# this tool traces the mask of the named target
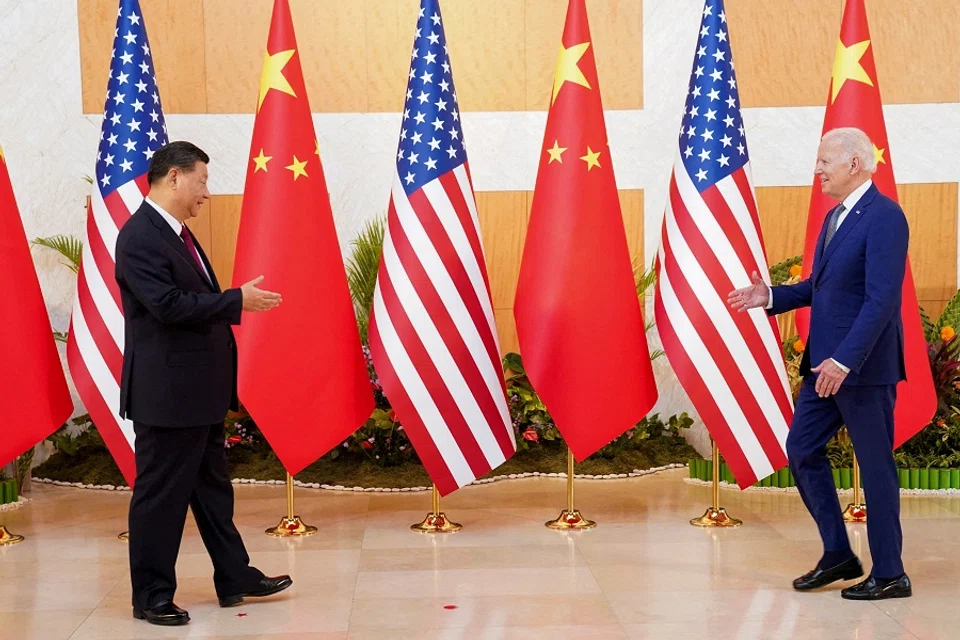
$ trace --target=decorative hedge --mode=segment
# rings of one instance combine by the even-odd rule
[[[960,469],[916,468],[898,468],[900,489],[938,490],[943,489],[960,489]],[[789,468],[784,468],[752,485],[758,487],[773,487],[784,488],[795,487],[795,480]],[[688,463],[690,478],[712,482],[713,462],[708,459],[691,459]],[[852,468],[833,468],[834,485],[839,489],[852,489]],[[720,480],[732,484],[736,484],[734,476],[726,463],[721,463],[719,475]]]

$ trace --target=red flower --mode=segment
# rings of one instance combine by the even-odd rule
[[[237,435],[234,435],[227,438],[227,442],[233,444],[240,443],[242,440],[241,436]]]
[[[360,442],[360,446],[364,449],[368,450],[373,448],[373,446],[370,442],[364,441]]]
[[[528,428],[527,430],[522,433],[522,437],[527,441],[536,442],[539,440],[539,435],[536,430],[532,428]]]

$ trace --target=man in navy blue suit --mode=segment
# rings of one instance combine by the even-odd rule
[[[799,284],[769,288],[755,272],[752,286],[730,293],[729,304],[739,311],[764,307],[771,316],[810,306],[810,331],[800,370],[803,380],[786,446],[788,457],[802,499],[818,526],[825,552],[815,568],[792,583],[796,590],[808,590],[863,576],[862,565],[850,547],[826,452],[826,443],[846,424],[861,466],[864,488],[870,502],[868,535],[873,567],[868,579],[841,591],[842,598],[859,600],[911,597],[912,589],[901,560],[902,545],[898,477],[892,451],[896,384],[905,379],[901,294],[908,249],[909,228],[901,206],[878,191],[871,178],[876,166],[873,144],[863,131],[844,127],[824,134],[819,148],[815,172],[824,193],[840,203],[827,214],[815,250],[811,275]]]

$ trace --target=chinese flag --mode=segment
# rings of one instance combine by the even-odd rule
[[[570,0],[557,65],[514,308],[520,347],[528,377],[578,460],[584,459],[644,418],[658,398],[646,341],[644,323],[636,290],[609,148],[594,57],[584,0]],[[605,381],[602,395],[597,389],[598,375]]]
[[[0,254],[2,261],[0,272],[0,287],[4,292],[4,305],[0,307],[3,329],[0,333],[0,390],[6,400],[4,426],[0,433],[0,467],[4,466],[48,436],[69,418],[74,408],[59,358],[35,269],[15,198],[2,149],[0,149]]]
[[[242,207],[233,280],[236,287],[263,274],[263,288],[282,293],[283,303],[269,312],[245,314],[238,330],[239,396],[287,470],[294,475],[352,434],[370,416],[374,403],[330,204],[304,81],[288,0],[275,0],[263,69]]]
[[[836,51],[823,128],[823,132],[840,127],[855,127],[864,131],[874,143],[877,167],[873,180],[880,192],[894,200],[898,199],[891,156],[882,109],[882,104],[864,0],[847,0]],[[894,448],[899,446],[926,426],[935,412],[937,402],[909,259],[903,285],[901,310],[905,342],[904,346],[907,381],[900,383],[896,393]],[[814,180],[806,231],[803,266],[804,277],[808,277],[812,268],[814,251],[825,215],[838,203],[821,192],[818,180]],[[805,341],[809,331],[809,310],[800,309],[796,318],[799,334]]]

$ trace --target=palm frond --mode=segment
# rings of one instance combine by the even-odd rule
[[[936,324],[937,335],[945,327],[951,327],[955,330],[960,329],[960,291],[958,291],[945,307]]]
[[[32,244],[48,248],[60,253],[66,260],[63,264],[69,268],[76,274],[79,270],[83,247],[83,242],[76,237],[62,234],[48,237],[39,237],[34,240]]]
[[[940,338],[940,333],[937,325],[933,323],[929,316],[923,307],[919,307],[922,325],[926,340],[929,343],[933,343]]]
[[[347,277],[362,342],[367,343],[369,319],[381,256],[385,230],[385,222],[383,218],[377,218],[368,222],[356,239],[352,241],[353,253],[346,263]]]

